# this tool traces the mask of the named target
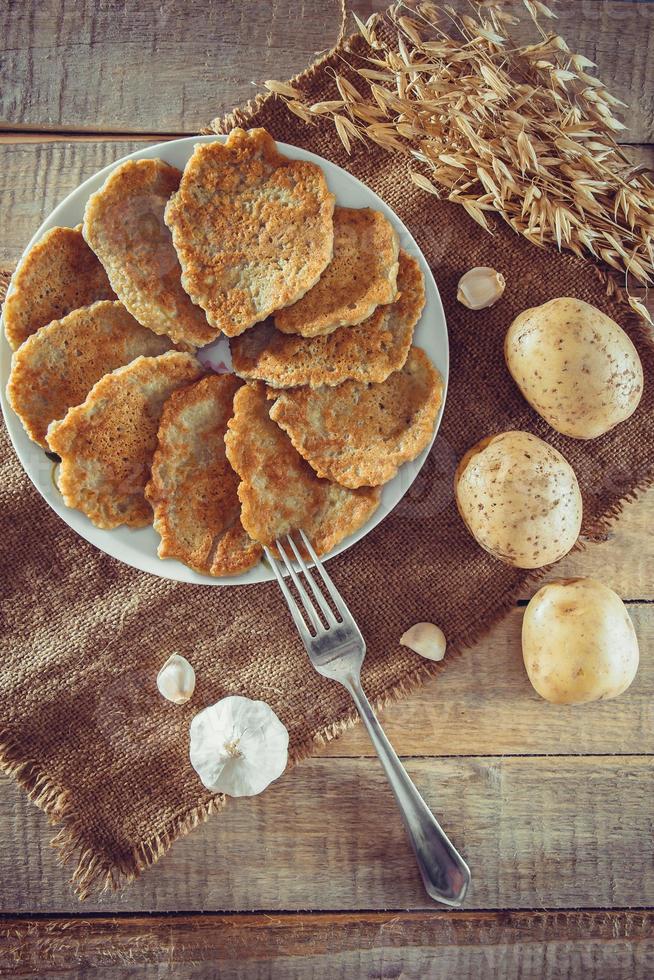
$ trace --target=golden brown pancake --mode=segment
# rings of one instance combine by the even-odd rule
[[[234,416],[229,422],[225,440],[227,457],[241,479],[238,494],[241,504],[241,522],[250,536],[265,545],[273,545],[276,539],[295,529],[303,528],[319,555],[328,552],[337,544],[364,524],[377,508],[379,501],[379,489],[373,488],[350,490],[319,478],[297,452],[286,434],[270,419],[265,387],[261,384],[240,387],[234,398]]]
[[[165,403],[159,426],[158,442],[146,495],[154,511],[154,527],[161,537],[158,553],[160,558],[176,558],[198,572],[215,576],[240,574],[260,561],[262,550],[245,532],[240,519],[240,505],[237,493],[239,479],[226,458],[224,438],[228,421],[232,414],[234,394],[242,383],[232,374],[207,376],[193,385],[175,391]]]
[[[389,221],[379,212],[368,208],[354,209],[337,206],[334,211],[334,251],[332,260],[316,284],[296,303],[277,312],[274,318],[275,325],[281,332],[309,337],[327,334],[340,327],[358,324],[372,315],[377,306],[390,303],[396,298],[399,243],[398,237]]]
[[[156,356],[170,349],[173,342],[167,337],[158,336],[138,323],[120,302],[104,300],[73,311],[59,320],[54,320],[29,337],[13,355],[11,372],[7,388],[8,399],[31,439],[47,449],[46,434],[50,422],[64,417],[69,408],[83,402],[93,385],[106,374],[140,356]]]
[[[402,367],[408,354],[415,326],[421,314],[425,301],[424,280],[417,261],[400,250],[398,280],[399,298],[393,303],[376,309],[372,316],[358,325],[340,328],[329,335],[307,338],[284,334],[276,330],[270,321],[255,327],[244,335],[229,341],[235,373],[244,378],[262,380],[272,387],[285,388],[303,385],[314,387],[338,385],[348,379],[364,382],[380,382]]]
[[[192,354],[170,351],[158,357],[141,357],[105,376],[95,384],[82,404],[69,410],[63,420],[51,422],[46,438],[50,449],[61,456],[58,485],[66,504],[83,511],[97,527],[112,528],[125,524],[134,528],[152,523],[152,511],[144,495],[157,442],[157,432],[164,403],[173,391],[198,379],[202,374],[202,367]]]
[[[184,171],[180,187],[167,206],[165,220],[172,232],[174,244],[183,270],[182,284],[193,300],[206,311],[209,322],[229,336],[238,335],[279,308],[295,302],[315,284],[332,257],[334,196],[329,192],[322,170],[313,163],[289,159],[278,152],[274,141],[264,129],[234,129],[224,144],[217,142],[198,144]]]
[[[270,390],[275,399],[269,416],[280,425],[291,439],[296,450],[307,460],[318,476],[335,481],[346,487],[376,486],[387,482],[395,476],[401,464],[416,457],[429,442],[442,399],[443,386],[439,375],[422,349],[412,347],[404,367],[380,383],[345,382],[340,386],[315,389],[304,387],[286,391]]]
[[[85,211],[83,229],[84,237],[102,263],[117,295],[132,315],[142,324],[157,333],[169,335],[175,342],[197,347],[205,345],[217,337],[219,331],[208,323],[203,311],[193,303],[182,287],[181,270],[170,232],[164,222],[164,210],[169,197],[178,189],[181,171],[158,159],[127,160],[113,171],[99,190],[89,198]]]
[[[30,249],[15,271],[3,309],[3,318],[6,336],[11,348],[15,350],[32,334],[55,319],[60,319],[73,310],[93,303],[98,300],[116,298],[103,267],[83,239],[80,227],[74,228],[55,227],[50,230]]]

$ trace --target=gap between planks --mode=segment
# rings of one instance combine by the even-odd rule
[[[28,128],[7,128],[0,122],[0,143],[76,142],[112,141],[159,142],[191,137],[201,135],[198,130],[182,130],[174,132],[144,132],[139,130],[118,132],[107,130],[84,130]],[[654,154],[654,143],[645,142],[636,139],[632,140],[617,138],[619,146],[641,150],[646,154],[650,148]]]
[[[216,921],[254,921],[265,920],[276,925],[300,922],[304,920],[345,920],[370,919],[382,921],[390,916],[398,916],[420,920],[431,921],[435,918],[448,919],[459,919],[472,916],[477,920],[495,920],[507,913],[518,918],[527,918],[551,915],[602,917],[608,914],[630,914],[646,917],[654,917],[654,906],[635,909],[631,906],[582,907],[562,909],[536,907],[532,908],[507,907],[500,910],[491,910],[469,906],[459,909],[451,909],[435,905],[433,910],[410,910],[405,907],[389,907],[381,911],[374,908],[358,908],[353,911],[340,909],[313,911],[275,908],[252,911],[213,911],[200,908],[181,911],[152,912],[136,911],[87,911],[81,903],[79,914],[72,915],[67,912],[0,912],[0,935],[5,927],[13,923],[85,921],[101,923],[111,923],[115,921],[155,922]]]
[[[75,131],[63,130],[3,129],[0,123],[0,144],[11,144],[53,142],[119,142],[123,141],[138,142],[161,142],[201,135],[196,131],[170,133],[114,132],[106,131]]]

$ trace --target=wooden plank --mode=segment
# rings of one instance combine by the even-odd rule
[[[111,142],[102,140],[89,143],[70,142],[0,143],[0,195],[5,215],[11,215],[11,220],[5,223],[0,248],[0,265],[7,267],[15,264],[30,238],[53,208],[85,179],[115,160],[147,144],[139,140]]]
[[[652,576],[654,557],[654,536],[651,532],[654,522],[654,488],[642,494],[637,501],[626,503],[622,512],[606,532],[595,537],[582,536],[583,548],[572,553],[550,569],[542,581],[526,589],[521,598],[528,599],[545,582],[560,578],[581,576],[598,578],[614,589],[625,599],[654,600],[654,580]]]
[[[0,16],[0,37],[4,38],[3,64],[5,81],[0,102],[0,117],[4,128],[47,128],[71,130],[110,130],[194,133],[218,113],[253,97],[266,78],[291,76],[304,68],[320,50],[333,46],[338,36],[341,15],[338,1],[296,3],[290,0],[243,4],[237,0],[185,2],[181,0],[142,0],[137,4],[99,4],[91,0],[50,0],[37,4],[4,4]],[[356,6],[371,9],[371,3]]]
[[[0,124],[3,128],[60,129],[71,131],[195,132],[212,118],[255,95],[266,78],[287,78],[305,67],[321,51],[333,45],[339,32],[340,12],[339,0],[323,0],[250,2],[199,0],[190,5],[181,0],[142,0],[137,4],[98,3],[90,0],[46,0],[40,3],[7,3],[0,6],[0,29],[3,84],[0,96]],[[628,114],[631,142],[649,142],[654,136],[654,93],[649,81],[653,39],[654,9],[651,4],[616,0],[579,0],[558,5],[555,27],[573,48],[595,61],[608,88],[632,106]],[[385,5],[376,0],[356,0],[347,6],[362,16]],[[517,35],[519,40],[535,39],[527,17]],[[467,10],[466,0],[456,0],[455,6]],[[619,41],[619,51],[629,55],[615,57]]]
[[[654,637],[654,605],[630,605],[630,612],[638,634],[641,653],[640,669],[630,689],[617,699],[580,706],[556,706],[541,699],[531,687],[523,665],[520,637],[523,609],[517,607],[482,640],[404,700],[387,706],[381,716],[386,730],[397,751],[404,756],[457,756],[483,754],[552,755],[618,753],[654,753]],[[326,747],[323,754],[333,757],[373,756],[373,751],[363,727],[357,726]]]
[[[52,977],[53,973],[73,979],[85,980],[91,970],[102,970],[102,977],[133,976],[151,980],[182,971],[185,980],[207,977],[207,970],[224,980],[296,980],[346,980],[353,977],[401,977],[449,980],[453,977],[518,977],[522,980],[546,980],[584,975],[585,980],[644,980],[654,973],[654,912],[608,911],[475,913],[438,912],[266,915],[32,919],[0,919],[0,975]]]
[[[25,246],[41,222],[61,200],[84,180],[113,161],[141,147],[160,141],[161,137],[127,138],[104,137],[91,140],[76,138],[72,140],[45,134],[4,135],[0,140],[0,196],[6,213],[11,215],[11,221],[5,223],[0,241],[0,265],[11,266],[18,260]],[[635,161],[654,168],[654,146],[624,147]]]
[[[80,908],[48,844],[53,829],[16,787],[0,786],[0,900],[2,912],[182,911],[412,909],[434,908],[424,893],[385,778],[376,761],[317,758],[309,760],[258,797],[231,801],[226,810],[177,844],[162,861],[121,894],[95,897]],[[595,757],[482,757],[409,760],[406,768],[472,867],[473,884],[467,902],[468,909],[494,909],[651,907],[654,894],[654,841],[651,803],[654,786],[652,756],[599,756]]]
[[[154,142],[163,142],[173,139],[180,138],[180,134],[171,133],[163,134],[142,134],[111,132],[85,133],[63,133],[59,131],[15,131],[0,130],[0,145],[37,144],[52,142],[63,143],[115,142],[118,147],[123,142],[132,142],[137,146]],[[641,149],[637,145],[636,150]]]

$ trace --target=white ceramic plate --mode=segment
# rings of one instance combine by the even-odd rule
[[[25,470],[36,487],[48,503],[69,526],[99,549],[135,568],[166,578],[198,584],[225,585],[254,583],[272,579],[272,572],[264,561],[243,575],[221,578],[200,575],[176,560],[157,558],[158,536],[153,528],[103,530],[95,527],[81,512],[66,507],[54,483],[54,466],[43,450],[29,440],[20,422],[7,403],[5,393],[11,362],[11,351],[2,331],[0,345],[0,381],[2,408],[13,444]],[[413,341],[425,350],[440,373],[447,387],[449,360],[446,322],[439,294],[431,272],[413,237],[392,210],[369,188],[336,165],[302,149],[284,144],[278,144],[282,152],[291,158],[313,161],[321,166],[339,205],[351,207],[369,207],[382,211],[398,231],[402,248],[419,260],[425,278],[426,304]],[[55,226],[73,227],[82,221],[84,209],[89,196],[99,188],[112,170],[126,159],[160,158],[180,169],[184,168],[198,142],[208,142],[225,137],[205,136],[187,138],[153,145],[122,158],[85,181],[55,209],[37,231],[27,249],[40,239],[46,231]],[[394,479],[383,487],[380,506],[368,522],[354,534],[339,544],[328,556],[333,557],[353,545],[377,525],[396,506],[413,482],[424,462],[440,424],[447,388],[430,445],[413,461],[402,466]],[[225,360],[225,341],[220,341],[203,349],[201,359],[205,361]]]

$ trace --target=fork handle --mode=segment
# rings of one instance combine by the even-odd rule
[[[409,838],[413,849],[426,892],[433,899],[446,905],[456,907],[461,905],[470,881],[470,872],[468,866],[445,834],[419,793],[387,738],[357,678],[349,677],[345,684],[353,699],[386,774],[394,794]]]

